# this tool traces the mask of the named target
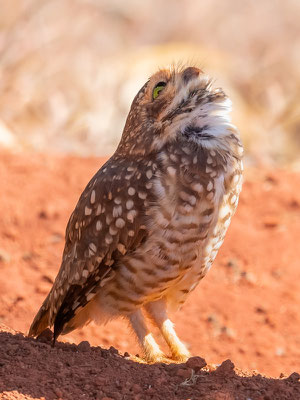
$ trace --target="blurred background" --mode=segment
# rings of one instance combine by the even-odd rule
[[[225,1],[211,0],[163,0],[43,0],[0,0],[0,145],[16,149],[54,153],[71,153],[81,155],[110,155],[118,143],[131,102],[138,89],[156,69],[172,63],[189,62],[199,64],[202,69],[214,77],[217,86],[222,86],[233,100],[233,120],[240,130],[246,149],[246,162],[250,165],[278,165],[300,169],[299,153],[300,147],[300,0]]]

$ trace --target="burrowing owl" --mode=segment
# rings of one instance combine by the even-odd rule
[[[235,127],[231,124],[229,115],[231,102],[221,89],[213,89],[209,78],[194,66],[185,68],[161,70],[152,76],[137,94],[132,104],[118,148],[114,154],[93,177],[83,192],[66,228],[66,240],[61,267],[52,288],[31,325],[29,335],[35,336],[54,323],[54,340],[61,334],[67,333],[93,320],[102,323],[118,316],[123,316],[129,320],[149,361],[160,361],[165,357],[146,326],[143,311],[147,313],[159,328],[170,349],[174,359],[185,360],[189,357],[189,352],[177,336],[172,323],[167,317],[167,308],[175,309],[181,306],[209,269],[221,245],[233,214],[236,208],[241,187],[242,161],[243,150]]]

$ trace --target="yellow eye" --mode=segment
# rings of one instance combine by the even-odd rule
[[[154,87],[153,92],[153,99],[156,99],[161,91],[163,90],[166,85],[166,82],[160,82]]]

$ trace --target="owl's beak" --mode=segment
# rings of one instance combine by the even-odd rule
[[[201,137],[201,139],[209,139],[213,137],[213,136],[207,133],[207,128],[209,128],[205,125],[201,127],[194,126],[192,125],[188,125],[184,130],[182,134],[184,136],[187,138],[197,138]]]

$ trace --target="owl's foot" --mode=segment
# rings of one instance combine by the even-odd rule
[[[184,344],[180,341],[178,337],[173,334],[174,335],[170,335],[168,343],[172,353],[172,359],[177,361],[180,362],[185,362],[191,357],[190,353]]]
[[[167,358],[165,354],[161,351],[158,345],[150,332],[144,338],[142,345],[145,354],[145,358],[147,362],[151,363],[155,363],[166,362]]]
[[[189,352],[185,349],[185,351],[183,352],[179,352],[177,351],[172,353],[172,359],[178,362],[180,362],[185,363],[191,356]]]
[[[146,362],[151,364],[154,363],[169,363],[170,361],[170,359],[162,352],[158,353],[146,354],[145,359]]]
[[[140,309],[136,311],[137,312],[132,313],[129,317],[130,322],[138,338],[142,348],[145,355],[144,359],[148,362],[151,363],[161,362],[165,362],[167,359],[166,355],[162,352],[159,346],[156,342],[153,336],[147,327],[145,323],[144,317]]]

